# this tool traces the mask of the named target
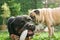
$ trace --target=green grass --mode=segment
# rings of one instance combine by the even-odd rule
[[[48,33],[41,33],[38,35],[33,35],[35,36],[31,39],[34,40],[49,40],[48,35]],[[0,32],[0,40],[11,40],[9,37],[9,36],[8,32]],[[55,37],[51,39],[54,40],[60,40],[60,32],[55,32]]]
[[[48,33],[41,33],[38,35],[34,35],[33,39],[31,40],[49,40]],[[60,32],[55,32],[54,34],[55,36],[50,39],[52,40],[60,40]]]
[[[0,32],[0,40],[10,40],[8,32]]]

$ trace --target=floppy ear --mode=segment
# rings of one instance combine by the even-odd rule
[[[34,11],[38,16],[40,14],[39,10],[34,10]]]

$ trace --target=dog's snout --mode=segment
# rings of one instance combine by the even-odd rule
[[[34,25],[29,25],[31,27]]]
[[[36,30],[35,29],[35,25],[32,25],[32,31]]]
[[[32,23],[28,23],[25,25],[25,29],[27,29],[33,31],[35,30],[35,25]]]
[[[33,31],[35,30],[35,25],[29,25],[29,29]]]

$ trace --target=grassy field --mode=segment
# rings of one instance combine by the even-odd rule
[[[41,33],[38,35],[34,35],[33,39],[31,40],[49,40],[48,35],[48,33]],[[11,40],[9,37],[8,32],[0,32],[0,40]],[[54,40],[60,40],[60,32],[55,32],[55,37],[51,39]]]

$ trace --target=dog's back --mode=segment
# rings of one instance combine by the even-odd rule
[[[46,21],[49,20],[50,22],[51,23],[55,25],[59,24],[60,22],[60,7],[56,8],[51,9],[53,8],[48,8],[42,9],[44,17],[45,17]]]
[[[60,8],[56,8],[52,9],[52,15],[55,25],[60,23]]]
[[[12,34],[13,32],[13,27],[11,27],[11,23],[14,21],[15,17],[10,17],[8,20],[8,28],[9,34]]]

